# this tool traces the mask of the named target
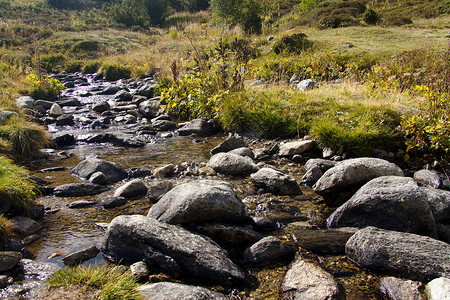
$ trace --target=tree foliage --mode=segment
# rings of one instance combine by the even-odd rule
[[[148,27],[152,25],[161,25],[163,22],[169,6],[169,0],[115,0],[110,4],[105,6],[105,10],[107,14],[113,21],[124,24],[129,27],[134,26]]]
[[[217,16],[222,18],[226,20],[229,24],[234,25],[241,25],[244,31],[248,33],[254,33],[258,34],[261,33],[262,25],[262,20],[261,16],[262,12],[262,7],[257,1],[253,0],[211,0],[211,6],[214,12]]]

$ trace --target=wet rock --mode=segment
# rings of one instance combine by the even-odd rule
[[[345,254],[345,245],[349,239],[359,228],[344,227],[342,228],[335,228],[322,230],[302,229],[294,230],[292,234],[296,245],[302,248],[312,251],[316,253],[331,254]]]
[[[238,223],[245,221],[247,217],[244,204],[238,198],[231,184],[222,181],[202,180],[185,183],[177,186],[165,194],[149,211],[148,216],[156,219],[160,221],[172,224],[182,224],[206,222]]]
[[[162,282],[154,283],[141,286],[138,289],[141,293],[143,295],[143,299],[148,300],[152,299],[167,300],[177,300],[181,299],[188,300],[223,300],[227,299],[225,296],[217,292],[214,292],[202,287],[180,284],[181,283]]]
[[[127,203],[127,199],[123,197],[109,197],[102,200],[102,206],[106,209],[110,209],[112,208],[121,206],[126,204]]]
[[[148,190],[147,195],[149,199],[156,202],[157,201],[170,190],[174,187],[174,183],[171,181],[158,181],[154,182],[151,182],[148,187]]]
[[[149,271],[148,267],[146,263],[142,261],[134,263],[130,266],[130,268],[131,274],[138,280],[144,279],[149,275]]]
[[[441,184],[441,180],[439,175],[437,172],[429,170],[420,170],[414,173],[414,178],[420,186],[423,186],[437,189],[439,188]]]
[[[325,172],[329,169],[335,166],[336,166],[337,162],[324,159],[310,159],[305,163],[304,167],[306,171],[306,172],[301,181],[300,185],[311,187],[318,181],[323,174]]]
[[[251,174],[251,180],[253,184],[259,188],[277,195],[291,195],[289,196],[301,195],[302,193],[295,179],[290,176],[286,175],[279,171],[275,170],[271,168],[262,168],[255,173]]]
[[[351,199],[335,210],[327,220],[327,227],[344,227],[346,226],[363,228],[367,226],[373,226],[385,229],[419,234],[437,237],[435,222],[425,193],[423,193],[412,178],[395,176],[384,176],[373,179],[360,188]]]
[[[72,175],[80,177],[84,179],[88,179],[93,174],[97,172],[102,172],[107,178],[108,182],[113,183],[120,181],[127,178],[128,174],[125,170],[121,168],[114,163],[106,161],[96,158],[89,158],[79,163],[79,164],[70,171]]]
[[[0,289],[3,289],[9,285],[10,278],[8,276],[4,275],[0,275]]]
[[[137,196],[146,194],[148,189],[147,188],[142,180],[143,179],[135,179],[128,182],[122,186],[115,190],[114,197],[118,197],[131,198]]]
[[[10,270],[17,265],[22,258],[22,254],[20,252],[4,251],[0,251],[0,272],[5,272]]]
[[[16,104],[21,108],[27,108],[32,109],[34,106],[34,100],[32,97],[28,96],[23,96],[16,99]]]
[[[63,258],[62,261],[65,265],[72,266],[74,266],[92,258],[96,257],[100,250],[94,245],[90,247],[70,254]]]
[[[97,204],[95,201],[85,200],[79,200],[77,201],[71,202],[68,206],[68,208],[73,209],[77,209],[84,208],[96,205]]]
[[[133,96],[132,94],[125,90],[120,90],[114,95],[114,99],[117,101],[122,102],[128,102],[132,100]]]
[[[17,117],[19,116],[16,112],[6,111],[0,111],[0,125],[4,125],[9,119],[13,117]]]
[[[26,237],[22,240],[22,244],[25,246],[28,245],[37,240],[40,238],[40,234],[34,234]]]
[[[227,252],[203,238],[177,226],[160,222],[154,219],[138,215],[120,216],[113,219],[108,228],[103,244],[102,251],[116,261],[125,260],[134,262],[148,259],[154,266],[164,270],[168,274],[179,274],[177,267],[181,269],[184,275],[192,280],[217,284],[227,287],[246,284],[247,280],[244,274],[229,258]]]
[[[331,275],[323,270],[321,267],[314,263],[305,261],[300,257],[292,264],[283,281],[281,292],[283,299],[314,300],[325,300],[340,299],[339,286]]]
[[[152,123],[154,129],[158,131],[168,131],[173,130],[177,128],[177,125],[173,122],[166,120],[157,120]]]
[[[174,173],[174,168],[176,167],[172,164],[168,164],[170,165],[162,166],[164,167],[155,168],[152,173],[153,173],[153,176],[157,178],[163,178],[168,176]]]
[[[66,184],[55,187],[54,191],[54,195],[60,197],[77,197],[100,194],[108,189],[106,187],[88,182],[85,183],[76,183]]]
[[[57,118],[60,116],[62,116],[64,113],[60,106],[56,103],[54,103],[50,109],[49,114],[50,117]]]
[[[61,133],[63,134],[58,134],[54,135],[52,139],[58,148],[61,148],[75,145],[76,144],[76,140],[74,135],[66,133]]]
[[[137,109],[137,105],[133,104],[129,104],[127,105],[118,105],[114,107],[113,108],[114,111],[121,112],[125,112],[132,111]]]
[[[104,173],[100,172],[95,172],[89,177],[89,181],[95,184],[104,185],[105,185],[109,182],[108,181]]]
[[[263,266],[285,261],[294,259],[293,258],[296,250],[292,247],[286,244],[277,238],[272,236],[268,236],[260,240],[254,244],[244,252],[244,262],[252,266]]]
[[[239,148],[229,151],[229,153],[237,154],[237,155],[249,157],[249,158],[254,159],[255,157],[254,153],[253,152],[250,148],[244,147],[240,147],[242,148]]]
[[[420,190],[425,193],[431,210],[434,218],[437,223],[442,222],[446,222],[450,221],[450,191],[441,190],[430,188],[421,187]]]
[[[18,217],[11,218],[10,220],[13,224],[13,230],[19,235],[23,237],[31,235],[36,233],[41,230],[42,226],[40,223],[30,218],[21,216],[16,216]]]
[[[135,148],[144,147],[146,143],[139,139],[134,136],[134,135],[121,132],[110,132],[112,133],[99,134],[95,134],[87,139],[86,140],[87,143],[108,143],[112,144],[116,146],[129,147]]]
[[[383,176],[404,176],[403,171],[396,165],[385,160],[374,158],[358,158],[354,159],[351,159],[341,162],[334,167],[327,170],[323,175],[316,183],[313,188],[316,193],[325,197],[334,197],[336,194],[347,191],[350,189],[357,189],[372,179]]]
[[[278,154],[280,156],[291,156],[297,154],[301,154],[312,149],[316,146],[316,142],[313,140],[298,140],[300,141],[296,141],[284,143],[281,144],[280,147]]]
[[[93,104],[92,110],[100,114],[111,109],[110,104],[106,101],[102,101],[98,103],[94,105]]]
[[[71,126],[75,125],[75,123],[73,115],[64,115],[57,117],[56,122],[56,126]]]
[[[322,177],[323,173],[320,169],[321,168],[311,168],[305,173],[301,180],[300,185],[304,186],[311,187]]]
[[[107,87],[107,88],[97,94],[102,95],[113,95],[122,90],[122,87],[121,87],[117,85],[111,85]]]
[[[187,122],[180,128],[178,130],[179,135],[184,136],[192,135],[201,136],[209,136],[215,133],[215,128],[212,123],[208,120],[204,118],[198,118],[200,119],[195,119],[191,121]]]
[[[145,84],[136,90],[135,95],[137,95],[144,96],[148,98],[152,98],[154,95],[155,88],[157,87],[157,83],[153,81],[152,81],[145,83]]]
[[[143,166],[143,167],[127,169],[128,177],[131,178],[142,178],[147,177],[152,175],[152,173],[153,169],[149,166]]]
[[[360,230],[353,235],[346,244],[346,254],[350,259],[355,261],[363,267],[386,274],[390,274],[404,278],[421,281],[428,281],[440,277],[450,276],[450,245],[444,242],[436,240],[432,238],[409,233],[390,231],[373,227],[367,227]]]
[[[81,102],[77,99],[75,98],[71,98],[69,99],[63,100],[58,103],[60,106],[61,107],[77,107],[82,106]]]
[[[214,155],[221,152],[228,152],[235,149],[248,147],[247,146],[247,145],[243,139],[235,136],[231,136],[210,151],[211,154]]]
[[[252,216],[251,219],[252,223],[252,227],[256,230],[263,232],[268,231],[272,231],[278,228],[276,222],[266,218],[257,216]]]
[[[222,152],[215,155],[211,158],[207,164],[207,166],[211,168],[217,172],[230,175],[247,175],[258,171],[257,165],[249,158],[230,153],[224,153]]]
[[[427,284],[425,289],[426,295],[427,295],[429,300],[450,300],[450,278],[441,277],[435,279],[431,281]]]
[[[379,289],[382,293],[386,295],[389,299],[398,300],[420,300],[425,299],[421,295],[419,289],[422,285],[420,282],[408,280],[392,277],[384,277],[380,282]]]
[[[139,111],[145,118],[152,119],[158,116],[161,108],[160,103],[158,100],[154,99],[150,99],[142,102],[139,105]]]

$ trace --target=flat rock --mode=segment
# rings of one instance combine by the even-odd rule
[[[22,258],[22,254],[20,252],[6,251],[0,251],[0,272],[5,272],[10,270],[19,263],[19,262]]]
[[[429,300],[450,300],[450,278],[441,277],[433,280],[429,282],[426,286],[425,291],[427,295]]]
[[[297,246],[312,251],[316,253],[329,254],[345,254],[345,245],[349,239],[359,228],[345,227],[341,228],[334,228],[322,230],[304,229],[298,229],[293,231],[294,240]]]
[[[294,248],[286,244],[277,238],[272,236],[268,236],[260,240],[247,249],[244,253],[244,262],[252,266],[263,266],[285,261],[293,259],[295,252]]]
[[[247,145],[245,141],[241,138],[233,136],[231,136],[210,151],[210,154],[214,155],[221,152],[228,152],[232,150],[240,148],[247,147]]]
[[[116,190],[114,194],[114,197],[119,197],[130,198],[141,195],[145,195],[146,194],[148,189],[144,183],[142,179],[135,179],[126,183],[117,189]]]
[[[308,262],[299,257],[291,266],[287,273],[283,281],[281,292],[283,299],[314,300],[326,300],[339,299],[340,294],[338,285],[332,276],[315,263]]]
[[[100,250],[94,245],[90,247],[70,254],[63,258],[62,261],[65,265],[72,266],[74,266],[92,258],[96,257]]]
[[[97,203],[95,201],[85,200],[80,200],[72,202],[67,206],[71,209],[75,209],[84,208],[96,205]]]
[[[178,185],[163,196],[149,211],[148,216],[156,219],[160,221],[172,224],[182,224],[208,222],[239,223],[245,221],[247,217],[244,204],[238,198],[231,184],[222,181],[200,180]]]
[[[79,163],[79,164],[70,171],[72,175],[80,177],[84,179],[88,179],[93,174],[97,172],[102,172],[107,178],[108,182],[113,183],[120,181],[127,178],[128,174],[125,170],[121,168],[114,163],[106,161],[96,158],[89,158]]]
[[[158,299],[161,300],[177,300],[181,299],[186,300],[223,300],[227,299],[225,296],[217,292],[214,292],[202,287],[181,284],[177,283],[165,282],[161,282],[157,283],[154,283],[141,286],[137,289],[141,292],[144,300]]]
[[[102,200],[102,205],[105,209],[109,209],[120,206],[124,205],[127,203],[127,199],[123,197],[109,197]]]
[[[313,140],[298,140],[300,141],[295,141],[284,143],[281,144],[279,150],[278,155],[281,156],[291,156],[297,154],[301,154],[312,149],[316,146],[316,142]]]
[[[103,186],[88,182],[83,183],[76,183],[66,184],[55,187],[54,191],[54,195],[60,197],[77,197],[93,195],[99,194],[104,192],[108,189]]]
[[[338,164],[334,167],[327,170],[323,175],[316,183],[313,187],[314,191],[320,195],[327,196],[347,191],[350,189],[357,189],[372,179],[383,176],[404,176],[403,171],[396,165],[385,160],[374,158],[356,158],[343,161]]]
[[[109,143],[116,146],[136,148],[144,147],[147,144],[132,134],[125,133],[121,132],[110,132],[112,133],[95,134],[86,139],[85,142],[90,143]]]
[[[362,228],[368,226],[373,226],[389,230],[408,232],[413,233],[437,237],[435,222],[425,193],[423,193],[412,178],[395,176],[381,176],[370,181],[363,186],[346,202],[334,211],[327,220],[327,227],[357,227]]]
[[[166,131],[175,130],[177,127],[176,123],[173,122],[168,120],[158,120],[153,122],[152,121],[152,125],[155,130],[160,131]]]
[[[286,175],[279,171],[275,170],[271,168],[262,168],[256,172],[250,175],[252,183],[257,187],[261,188],[265,191],[270,192],[277,195],[288,195],[290,196],[301,195],[302,193],[295,179],[290,176]]]
[[[13,224],[13,230],[19,235],[23,237],[31,235],[36,233],[41,230],[42,226],[40,223],[30,218],[21,216],[16,216],[18,217],[11,218],[10,220]]]
[[[394,276],[426,282],[435,278],[450,276],[450,245],[444,242],[436,240],[432,238],[409,233],[390,231],[373,227],[367,227],[360,230],[353,235],[346,244],[346,253],[348,257],[356,262],[363,267],[386,274],[391,274]]]
[[[254,163],[252,159],[235,154],[229,153],[222,153],[222,152],[215,155],[211,158],[207,164],[208,167],[212,168],[215,172],[231,175],[247,175],[258,171],[258,166]]]
[[[154,219],[138,215],[120,216],[112,220],[106,233],[102,249],[104,253],[116,261],[125,260],[133,262],[140,261],[146,261],[150,269],[156,272],[162,272],[171,276],[184,275],[192,280],[217,284],[228,287],[247,284],[247,280],[244,274],[229,258],[227,252],[200,236],[191,233],[183,228],[158,221]]]
[[[379,289],[382,293],[386,295],[389,299],[398,300],[420,300],[425,299],[421,296],[419,288],[423,285],[420,282],[408,280],[392,277],[384,277],[380,282]]]
[[[209,136],[215,133],[215,127],[207,120],[209,119],[200,118],[187,122],[186,122],[184,126],[178,129],[178,134],[184,136],[190,135],[205,136]]]

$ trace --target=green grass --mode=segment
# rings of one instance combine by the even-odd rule
[[[7,218],[0,214],[0,242],[8,239],[13,233],[13,223],[7,219]]]
[[[124,273],[122,274],[118,271],[108,267],[102,266],[84,266],[68,267],[52,275],[47,282],[50,287],[61,287],[65,288],[78,287],[81,291],[90,290],[98,291],[98,299],[107,300],[124,300],[141,299],[139,292],[135,289],[139,286],[131,273]]]

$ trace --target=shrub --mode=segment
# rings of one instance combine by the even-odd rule
[[[379,17],[376,11],[370,8],[366,9],[366,10],[363,15],[363,19],[366,24],[374,25],[379,21]]]
[[[92,74],[97,73],[101,65],[101,63],[97,61],[92,61],[94,62],[89,62],[84,65],[82,69],[82,72],[86,74]]]
[[[29,95],[35,99],[56,100],[61,93],[61,91],[65,88],[60,81],[55,78],[52,78],[46,75],[43,75],[40,77],[33,73],[30,73],[26,78],[24,82],[26,84],[29,91]]]
[[[401,26],[406,25],[413,24],[413,21],[408,17],[407,17],[400,15],[392,15],[388,16],[384,19],[383,24],[386,26]]]
[[[297,33],[289,36],[285,36],[279,41],[274,44],[273,49],[276,54],[285,53],[292,53],[299,54],[304,51],[312,47],[313,43],[306,38],[306,34],[302,33]]]
[[[115,64],[103,63],[100,69],[101,74],[102,73],[106,80],[112,81],[120,79],[126,79],[130,78],[131,74],[131,70],[129,67],[117,64]]]
[[[241,25],[243,30],[248,34],[261,34],[262,29],[261,6],[254,0],[247,0],[243,8],[242,13],[239,22]]]
[[[45,70],[46,73],[54,73],[59,72],[66,59],[64,55],[60,54],[48,54],[46,55],[41,55],[40,59],[41,67],[42,70]]]
[[[65,71],[70,73],[79,72],[81,70],[82,64],[80,61],[71,61],[67,63],[64,68]]]

